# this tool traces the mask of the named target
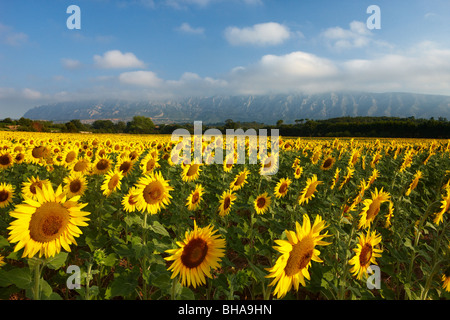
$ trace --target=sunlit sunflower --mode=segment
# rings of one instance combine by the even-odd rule
[[[12,202],[14,195],[14,187],[10,184],[5,183],[1,183],[0,186],[0,208],[3,208],[7,206]]]
[[[417,186],[419,181],[423,176],[422,172],[419,170],[418,169],[414,175],[414,178],[409,186],[407,191],[406,191],[405,195],[408,196],[411,194],[412,190],[414,190]]]
[[[37,188],[41,189],[45,186],[51,186],[51,182],[47,179],[42,180],[38,177],[32,177],[27,179],[27,182],[23,182],[22,186],[22,190],[21,190],[24,197],[32,198],[32,199],[36,200],[37,194]]]
[[[276,198],[278,198],[285,197],[288,191],[289,187],[292,182],[292,180],[288,178],[281,178],[274,188],[274,194]]]
[[[172,197],[169,192],[175,189],[169,185],[169,180],[164,180],[164,178],[160,172],[152,172],[152,173],[142,176],[138,181],[136,186],[137,204],[136,206],[138,210],[152,214],[157,214],[160,210],[165,208],[169,204]]]
[[[66,192],[69,197],[78,196],[82,196],[87,188],[87,183],[86,179],[82,173],[78,172],[72,172],[69,176],[65,177],[63,181],[64,185],[64,191]]]
[[[119,190],[121,187],[121,181],[123,177],[122,171],[114,170],[110,170],[105,176],[101,189],[103,191],[103,195],[107,196],[107,197],[111,195],[114,191]]]
[[[348,183],[352,177],[354,173],[355,169],[351,167],[347,167],[347,174],[343,177],[343,181],[341,183],[339,187],[339,191],[340,190],[342,189],[344,185]]]
[[[181,175],[182,176],[182,180],[186,182],[193,181],[194,181],[199,178],[199,173],[200,175],[201,167],[200,169],[201,164],[194,163],[192,164],[188,164],[184,166],[183,171]]]
[[[55,192],[52,187],[44,184],[42,189],[37,187],[36,192],[36,200],[25,197],[24,203],[15,206],[14,211],[10,212],[11,217],[16,218],[7,229],[10,230],[8,241],[11,243],[17,243],[13,251],[16,252],[24,248],[22,256],[30,258],[39,253],[40,258],[43,254],[46,258],[51,257],[60,252],[62,248],[70,252],[70,244],[77,244],[74,237],[79,237],[82,233],[79,227],[89,225],[85,222],[89,220],[86,216],[91,213],[82,210],[87,204],[78,203],[79,196],[67,199],[60,185]]]
[[[194,219],[194,230],[185,232],[184,240],[175,242],[180,247],[176,249],[171,249],[166,251],[170,256],[163,258],[168,261],[173,261],[167,271],[172,271],[171,279],[175,278],[178,274],[180,277],[181,286],[192,286],[195,288],[199,285],[206,284],[205,276],[212,278],[210,270],[219,268],[221,259],[225,254],[225,249],[226,243],[225,239],[218,235],[211,225],[203,228],[199,228]]]
[[[223,164],[223,168],[224,172],[230,172],[232,169],[235,162],[234,157],[233,155],[227,155]]]
[[[263,214],[268,210],[271,203],[271,198],[266,191],[262,194],[257,196],[257,197],[254,201],[254,207],[256,211],[257,214]]]
[[[69,147],[63,151],[62,156],[62,160],[63,160],[62,164],[67,167],[69,167],[73,165],[76,161],[78,157],[79,151],[77,147],[75,146],[71,146]]]
[[[331,244],[321,240],[326,237],[329,237],[328,232],[320,234],[326,227],[325,221],[318,215],[316,217],[312,227],[310,219],[306,213],[303,217],[303,226],[296,222],[296,231],[284,231],[288,240],[274,240],[277,245],[273,248],[282,254],[277,260],[272,268],[265,269],[271,273],[265,277],[274,279],[269,286],[275,286],[274,293],[278,299],[283,298],[291,289],[293,285],[298,292],[299,285],[306,286],[304,278],[310,280],[310,275],[308,269],[311,265],[311,261],[323,262],[319,257],[320,251],[315,248],[319,245],[323,246]]]
[[[233,190],[226,190],[228,191],[224,191],[219,202],[220,202],[219,209],[219,215],[222,216],[228,215],[230,211],[234,201],[235,201],[237,197],[232,191]]]
[[[314,173],[313,177],[307,179],[306,184],[298,199],[299,206],[305,203],[307,204],[313,197],[315,197],[314,193],[317,191],[317,187],[318,185],[323,183],[322,181],[318,181],[317,179],[317,175],[315,174]]]
[[[389,203],[388,214],[384,217],[386,217],[385,227],[388,228],[391,226],[391,220],[394,216],[393,211],[394,213],[394,204],[391,200]]]
[[[92,167],[93,173],[96,174],[103,174],[109,171],[112,167],[112,162],[108,155],[104,155],[97,158]]]
[[[341,169],[340,168],[336,168],[335,172],[330,189],[333,190],[338,182],[339,181],[339,177]]]
[[[84,157],[80,157],[78,160],[73,162],[73,166],[71,167],[73,172],[78,172],[83,174],[87,174],[90,172],[92,164],[90,158],[87,156],[82,156]]]
[[[333,166],[336,160],[334,157],[327,157],[322,163],[320,167],[321,170],[330,170]]]
[[[247,182],[247,177],[250,173],[250,171],[246,169],[242,170],[244,171],[239,172],[231,183],[230,185],[230,189],[234,191],[241,189]]]
[[[37,145],[30,149],[28,158],[31,163],[39,165],[43,165],[44,164],[46,159],[50,154],[50,149],[45,146]],[[1,155],[0,157],[0,166],[3,161]]]
[[[3,169],[9,168],[10,167],[14,164],[12,155],[7,151],[0,151],[0,170]]]
[[[377,265],[376,258],[381,257],[382,250],[375,248],[381,241],[382,239],[381,235],[377,234],[375,230],[372,233],[368,232],[367,235],[362,234],[358,237],[359,241],[356,248],[352,250],[356,253],[349,261],[349,265],[354,265],[350,271],[359,281],[364,277],[362,276],[367,276],[367,269],[373,264]]]
[[[270,155],[266,155],[262,157],[261,158],[261,166],[259,172],[262,175],[272,175],[276,174],[279,168],[279,154],[277,153],[273,153]]]
[[[131,187],[127,194],[123,196],[121,203],[123,207],[126,212],[133,212],[136,210],[137,200],[136,189],[135,187]]]
[[[390,194],[387,192],[383,192],[383,188],[379,191],[375,187],[375,191],[371,193],[371,199],[367,199],[363,201],[364,208],[360,214],[360,219],[359,223],[358,228],[365,227],[363,228],[368,228],[378,214],[380,210],[381,204],[390,200]]]
[[[450,292],[450,267],[447,267],[447,268],[442,275],[441,279],[442,281],[442,287],[445,291]]]
[[[121,159],[116,165],[115,169],[117,170],[115,171],[120,171],[124,177],[125,176],[128,175],[133,169],[133,165],[134,165],[133,161],[130,160],[126,158],[125,159]]]
[[[144,157],[140,163],[140,168],[142,173],[145,174],[151,173],[154,169],[156,169],[160,167],[158,155],[159,154],[155,151],[154,153],[150,152]]]
[[[298,165],[298,167],[297,165],[294,169],[294,177],[295,179],[299,179],[301,176],[303,172],[303,167],[302,167]]]
[[[441,211],[435,213],[435,217],[433,220],[433,222],[437,225],[439,225],[440,222],[443,222],[443,216],[450,208],[450,187],[448,187],[445,189],[446,195],[442,195],[441,207]]]
[[[187,208],[188,206],[188,210],[192,211],[196,210],[199,206],[201,201],[202,201],[202,197],[205,191],[205,190],[202,186],[198,184],[195,188],[190,194],[187,198],[186,203]]]

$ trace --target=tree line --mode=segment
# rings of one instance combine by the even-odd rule
[[[412,117],[405,118],[393,117],[341,117],[324,120],[304,119],[296,119],[292,124],[287,124],[282,120],[277,121],[275,125],[271,125],[255,122],[241,122],[228,119],[222,123],[208,124],[203,124],[202,131],[212,128],[220,129],[224,135],[227,129],[241,129],[245,131],[249,129],[278,129],[280,135],[295,137],[373,137],[396,138],[450,138],[450,122],[445,118],[416,119]],[[39,121],[22,118],[15,120],[7,118],[0,121],[0,128],[4,130],[10,130],[44,132],[62,132],[77,133],[81,132],[106,133],[151,134],[171,134],[175,130],[180,128],[187,129],[191,134],[195,133],[193,123],[176,124],[163,124],[155,125],[150,118],[143,116],[135,116],[132,120],[115,122],[108,120],[97,120],[91,123],[84,123],[77,119],[62,123],[55,123],[51,121]]]

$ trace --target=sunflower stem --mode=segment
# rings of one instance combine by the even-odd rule
[[[40,300],[40,280],[43,267],[43,265],[41,269],[42,261],[43,260],[37,259],[36,258],[37,263],[34,266],[34,280],[33,295],[33,299],[36,300]]]

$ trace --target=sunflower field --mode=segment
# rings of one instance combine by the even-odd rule
[[[287,299],[340,300],[385,299],[391,300],[446,299],[450,298],[450,236],[449,223],[450,193],[450,140],[279,138],[279,153],[268,153],[269,157],[260,157],[257,164],[237,164],[235,155],[228,156],[222,163],[176,164],[170,155],[179,144],[168,135],[118,135],[0,132],[0,299],[103,300],[116,299],[139,300],[226,300]],[[203,139],[202,150],[216,150],[234,142]],[[248,140],[244,147],[250,152]]]

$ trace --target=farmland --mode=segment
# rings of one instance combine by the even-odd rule
[[[450,288],[450,234],[448,214],[450,206],[450,140],[360,138],[280,138],[278,154],[272,153],[268,142],[268,156],[278,156],[276,167],[261,155],[257,164],[236,164],[237,155],[226,157],[224,163],[176,164],[171,156],[178,143],[168,135],[137,135],[0,132],[0,299],[120,299],[143,300],[193,299],[197,300],[254,299],[387,299],[391,300],[448,299]],[[202,151],[226,147],[228,140],[202,141]],[[245,150],[251,151],[247,140]]]

